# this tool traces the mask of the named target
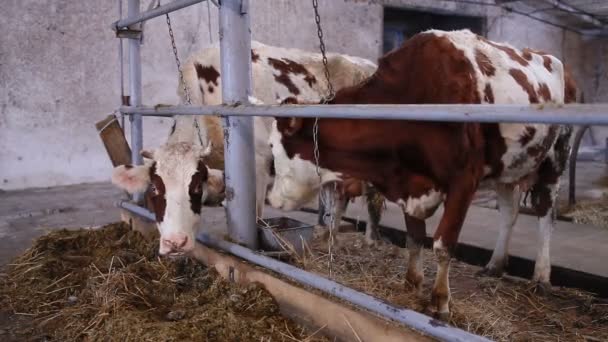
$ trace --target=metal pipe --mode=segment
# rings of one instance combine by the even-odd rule
[[[176,0],[172,2],[165,5],[163,5],[151,10],[139,13],[139,7],[137,13],[133,13],[129,12],[129,16],[127,18],[123,19],[117,21],[112,24],[112,29],[115,30],[123,28],[163,15],[203,1],[205,0]]]
[[[559,0],[542,0],[542,1],[551,5],[555,8],[567,13],[585,22],[593,25],[600,28],[606,28],[606,26],[603,22],[599,20],[594,16],[588,13],[582,11],[563,2]]]
[[[138,107],[142,105],[142,85],[141,62],[141,42],[139,38],[129,38],[129,81],[130,103],[132,107]],[[143,159],[140,153],[143,147],[143,137],[142,116],[139,114],[130,115],[131,138],[132,164],[139,165],[143,164]],[[128,0],[128,15],[132,17],[137,16],[140,10],[140,0]],[[143,198],[143,194],[137,193],[133,195],[133,200],[139,203]]]
[[[528,105],[491,105],[481,104],[437,105],[423,105],[271,105],[203,106],[178,106],[157,108],[147,107],[134,108],[130,107],[123,107],[119,110],[126,114],[138,113],[145,116],[204,115],[261,116],[282,117],[310,117],[333,118],[367,119],[404,120],[431,121],[467,122],[539,123],[552,124],[608,125],[608,104]]]
[[[120,105],[123,106],[129,105],[128,101],[126,101],[124,87],[124,68],[123,45],[123,40],[118,38],[118,53],[119,57],[120,79]],[[123,19],[122,18],[123,13],[122,6],[123,3],[122,0],[117,0],[119,18]],[[124,131],[125,128],[125,119],[124,114],[121,113],[121,126]]]
[[[309,286],[370,311],[383,317],[400,323],[426,334],[443,341],[490,341],[487,339],[450,326],[425,315],[412,310],[395,307],[378,299],[317,275],[271,258],[260,255],[247,248],[225,241],[216,239],[205,234],[198,236],[200,242],[208,246],[225,251],[259,266],[263,267],[288,277],[303,285]],[[121,201],[116,205],[148,219],[154,220],[154,214],[146,209],[129,202]]]
[[[253,118],[249,116],[238,117],[228,116],[223,118],[224,134],[226,197],[226,212],[229,234],[233,240],[255,250],[258,244],[258,234],[255,228],[256,216],[255,156],[253,132]],[[220,43],[223,103],[230,105],[238,103],[248,103],[248,97],[251,92],[251,46],[250,25],[248,9],[248,0],[223,0],[220,9]]]

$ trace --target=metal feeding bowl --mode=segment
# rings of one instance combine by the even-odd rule
[[[287,217],[278,217],[276,218],[260,219],[257,223],[261,247],[264,251],[285,252],[291,252],[295,251],[300,256],[304,250],[304,243],[310,243],[313,237],[313,226]]]

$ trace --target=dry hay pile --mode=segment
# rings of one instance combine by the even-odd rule
[[[280,315],[278,306],[270,295],[258,286],[239,287],[226,282],[214,272],[189,259],[173,260],[160,259],[156,256],[157,244],[148,242],[138,233],[121,224],[114,224],[98,230],[58,231],[39,238],[27,252],[9,265],[7,272],[0,280],[0,311],[5,311],[3,316],[21,317],[18,326],[9,326],[10,332],[0,337],[5,342],[7,337],[18,340],[97,341],[180,341],[184,340],[215,341],[261,341],[314,340],[303,329]]]
[[[563,215],[572,218],[574,222],[582,224],[588,224],[608,229],[608,196],[604,196],[600,199],[582,201],[574,206],[569,212]]]
[[[499,341],[608,341],[608,301],[603,301],[581,291],[554,288],[552,294],[545,296],[537,295],[528,282],[510,277],[500,279],[479,277],[474,274],[481,268],[455,261],[451,265],[450,278],[452,293],[452,315],[449,323],[464,330]],[[338,233],[339,247],[333,249],[332,278],[343,284],[387,301],[399,307],[404,307],[423,312],[428,304],[436,268],[431,250],[424,250],[424,267],[425,271],[424,298],[417,297],[412,289],[405,285],[407,251],[390,244],[380,242],[371,247],[366,246],[361,235],[357,233]],[[309,256],[297,258],[295,262],[305,269],[324,276],[328,276],[328,254],[327,243],[317,237],[309,247]]]

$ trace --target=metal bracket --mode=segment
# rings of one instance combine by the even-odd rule
[[[136,39],[142,40],[143,36],[142,31],[138,29],[122,28],[123,29],[115,28],[116,36],[117,38],[121,38]]]

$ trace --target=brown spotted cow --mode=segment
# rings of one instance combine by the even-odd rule
[[[493,256],[485,271],[499,275],[505,266],[511,232],[518,213],[521,192],[531,192],[532,203],[539,217],[539,243],[533,281],[541,285],[548,285],[550,274],[549,243],[554,224],[553,213],[559,181],[569,155],[570,126],[535,124],[458,123],[410,121],[332,119],[319,119],[318,141],[323,179],[339,179],[342,173],[369,181],[389,200],[398,203],[402,207],[408,232],[409,262],[406,278],[420,292],[422,288],[423,276],[421,247],[426,233],[425,220],[443,203],[444,211],[435,233],[433,246],[438,268],[432,292],[430,311],[442,317],[449,314],[450,292],[448,282],[449,263],[468,209],[480,182],[491,182],[496,185],[501,219],[498,240]],[[576,88],[559,60],[550,55],[525,49],[521,51],[508,45],[495,43],[466,30],[449,32],[432,30],[414,36],[397,49],[379,59],[379,67],[372,77],[356,86],[340,90],[330,104],[494,104],[566,103],[575,101]],[[294,209],[301,205],[298,187],[284,184],[307,184],[319,189],[313,159],[313,118],[278,118],[270,137],[277,175],[268,198],[273,207]]]
[[[176,120],[167,142],[153,151],[143,152],[146,159],[145,166],[118,166],[113,172],[112,180],[118,186],[132,192],[144,191],[149,188],[150,199],[161,236],[159,254],[179,255],[192,250],[200,223],[202,203],[223,199],[224,137],[220,116],[193,117],[180,115]],[[300,50],[275,47],[252,41],[251,59],[252,63],[253,102],[274,103],[288,97],[303,101],[318,101],[327,92],[321,55]],[[220,50],[217,44],[189,58],[182,68],[193,105],[217,105],[222,103],[222,80],[220,74]],[[271,180],[271,152],[267,142],[273,118],[254,117],[257,217],[261,217],[266,195],[267,187]],[[355,85],[372,74],[376,69],[376,64],[361,58],[328,53],[328,63],[334,86],[338,88]],[[200,135],[194,127],[194,120],[198,120]],[[178,87],[179,94],[184,99],[183,88]]]

